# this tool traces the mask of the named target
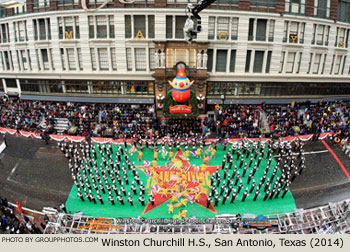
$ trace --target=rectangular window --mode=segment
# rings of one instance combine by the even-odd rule
[[[97,38],[107,38],[107,23],[106,16],[96,16],[96,21],[97,27],[96,25],[97,31]]]
[[[218,17],[217,22],[217,39],[224,40],[226,40],[228,38],[229,34],[229,18],[227,17]]]
[[[44,66],[44,70],[49,70],[49,64],[48,53],[47,49],[40,49],[42,57],[43,65]]]
[[[65,57],[65,55],[64,48],[60,48],[60,53],[61,59],[62,69],[65,70],[66,70]]]
[[[286,0],[285,3],[285,11],[287,12],[299,14],[305,14],[305,0]]]
[[[324,74],[325,67],[327,58],[327,54],[325,54],[324,57],[322,69],[321,74]]]
[[[230,72],[235,72],[235,68],[236,56],[236,50],[231,50],[230,66]]]
[[[97,69],[96,56],[95,52],[95,48],[90,48],[90,53],[92,66],[92,70],[96,70]]]
[[[49,55],[49,56],[51,59],[52,70],[56,70],[55,69],[53,58],[52,49],[51,48],[47,50],[50,50],[48,51]]]
[[[131,38],[132,29],[131,28],[131,17],[130,15],[126,15],[124,16],[125,32],[125,38]]]
[[[28,70],[29,66],[28,68],[28,63],[26,54],[26,50],[20,50],[20,56],[22,60],[23,65],[23,69],[26,70]]]
[[[283,51],[281,54],[280,61],[279,73],[282,73],[284,64],[285,53],[287,52]]]
[[[94,18],[93,16],[89,16],[88,18],[89,30],[89,38],[95,38],[95,31],[93,30],[95,30],[94,26],[95,28],[94,22]]]
[[[10,71],[11,70],[10,59],[9,53],[6,51],[2,52],[4,53],[5,62],[6,68],[6,70]]]
[[[83,66],[82,55],[81,48],[79,48],[77,49],[78,53],[79,67],[80,70],[83,70]]]
[[[132,71],[133,67],[132,62],[132,53],[131,48],[126,48],[126,55],[127,65],[127,69],[128,71]]]
[[[114,21],[114,16],[110,15],[109,17],[108,15],[109,23],[109,38],[115,38],[115,34]]]
[[[149,15],[148,18],[148,38],[154,38],[155,36],[155,20],[154,15]]]
[[[315,2],[316,6],[315,11],[317,11],[317,17],[323,18],[327,18],[329,14],[328,9],[328,4],[327,2],[331,0],[315,0]]]
[[[274,40],[274,32],[275,24],[275,20],[270,20],[269,27],[269,33],[268,37],[269,35],[268,40],[269,42],[273,42]]]
[[[330,26],[326,26],[325,31],[325,45],[328,46],[329,42],[329,38]]]
[[[247,50],[246,61],[245,68],[245,72],[249,72],[250,68],[251,53],[251,50]]]
[[[338,40],[338,44],[337,46],[341,48],[344,48],[345,38],[345,28],[341,28],[339,29]]]
[[[146,49],[142,48],[135,48],[135,61],[136,71],[146,71]]]
[[[344,73],[346,60],[346,56],[344,55],[343,59],[344,57],[343,61],[343,65],[341,74],[343,75]]]
[[[23,69],[22,65],[20,63],[19,54],[17,49],[16,51],[16,55],[17,61],[19,64],[18,63],[19,69],[21,72]],[[0,84],[1,86],[1,82]]]
[[[266,68],[265,72],[268,73],[270,72],[270,68],[272,53],[272,51],[268,51],[267,60],[266,64]]]
[[[318,25],[317,34],[317,45],[323,45],[323,43],[325,27],[324,25]]]
[[[304,41],[305,25],[305,23],[301,23],[300,26],[300,32],[299,37],[298,39],[300,43],[303,43]]]
[[[76,39],[79,39],[80,37],[80,30],[79,26],[80,28],[79,21],[79,17],[76,17],[74,18],[75,22],[75,33],[74,35]]]
[[[167,68],[172,68],[174,65],[174,48],[167,48],[166,53],[166,64]]]
[[[266,41],[266,30],[267,20],[265,19],[258,19],[257,21],[256,36],[256,40],[259,41]]]
[[[255,19],[251,18],[249,20],[249,25],[248,36],[248,40],[250,41],[254,40],[254,33],[253,35],[254,31],[254,20]]]
[[[100,70],[109,70],[109,63],[108,56],[108,52],[107,48],[98,48],[97,51],[98,49],[98,53],[100,68]]]
[[[152,72],[155,68],[155,50],[154,48],[150,48],[149,51],[149,63],[150,69]]]
[[[317,26],[315,23],[313,26],[312,40],[311,44],[315,44],[316,38],[317,29],[316,31],[317,27]]]
[[[39,27],[39,39],[42,40],[46,40],[46,32],[45,19],[38,19]]]
[[[298,29],[299,23],[297,22],[290,22],[289,33],[289,43],[297,43],[298,41],[298,37],[297,39],[298,33]]]
[[[111,54],[112,68],[113,70],[117,70],[117,65],[116,52],[116,48],[112,47],[111,50]]]
[[[69,70],[74,70],[78,69],[76,67],[75,57],[75,53],[74,48],[67,48],[66,51],[67,49],[68,63]]]
[[[336,60],[335,69],[334,74],[337,74],[338,75],[340,70],[340,66],[342,57],[342,55],[337,55]]]
[[[300,51],[299,56],[298,67],[296,73],[299,73],[300,71],[302,57],[302,53]]]
[[[314,54],[315,53],[310,53],[310,57],[309,61],[308,72],[306,73],[310,74],[311,73],[312,61]]]
[[[74,38],[73,29],[74,24],[73,23],[73,17],[64,17],[64,22],[65,26],[64,37],[66,39],[72,39]]]
[[[284,43],[287,42],[287,38],[289,37],[288,33],[288,29],[289,23],[290,22],[286,21],[284,23],[284,30],[283,35],[284,33],[283,41]]]
[[[175,33],[175,38],[183,39],[184,37],[183,28],[187,18],[186,16],[176,16],[176,20]]]
[[[62,39],[63,39],[63,26],[62,17],[58,17],[57,19],[58,25],[58,35],[59,37],[57,38]]]
[[[145,15],[134,15],[134,36],[135,38],[138,34],[140,36],[141,34],[139,33],[142,33],[142,36],[145,37],[146,35],[146,24]]]
[[[321,54],[316,53],[314,59],[313,68],[312,73],[314,74],[318,74],[319,68],[320,66]]]
[[[227,50],[217,50],[216,53],[216,72],[226,72],[227,53]]]
[[[188,49],[189,56],[189,60],[188,65],[190,68],[196,68],[196,50],[194,49]]]
[[[238,38],[238,27],[239,19],[237,18],[232,18],[231,31],[231,39],[233,40],[237,40]]]
[[[186,64],[188,64],[188,53],[187,49],[183,49],[177,48],[175,50],[175,62],[179,62],[181,61],[185,63]]]
[[[209,17],[208,26],[208,39],[214,39],[215,33],[215,17]]]
[[[212,72],[213,66],[213,49],[208,49],[208,57],[207,66],[207,70],[208,72]]]
[[[263,64],[264,56],[265,51],[255,51],[254,63],[253,70],[254,73],[262,73]]]
[[[295,58],[296,54],[296,52],[288,52],[288,56],[286,64],[285,72],[288,73],[293,73],[294,65]]]
[[[333,72],[333,71],[335,60],[336,55],[333,55],[331,66],[330,73],[331,75]]]
[[[171,39],[169,38],[173,38],[173,16],[166,16],[166,38]]]

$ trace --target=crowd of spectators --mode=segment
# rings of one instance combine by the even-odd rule
[[[349,135],[350,109],[348,101],[327,102],[323,101],[313,104],[309,102],[294,103],[286,105],[269,105],[265,104],[255,105],[227,105],[215,110],[216,120],[204,119],[164,119],[158,120],[153,105],[106,104],[36,101],[22,100],[18,98],[6,97],[0,99],[1,116],[0,127],[6,127],[21,130],[35,132],[58,133],[54,127],[57,118],[68,118],[70,128],[75,130],[63,132],[88,137],[96,136],[100,137],[129,138],[135,138],[136,134],[140,138],[147,138],[168,136],[178,137],[185,133],[186,136],[202,134],[206,136],[228,138],[234,138],[249,137],[254,138],[262,136],[275,138],[279,137],[310,134],[319,134],[323,132],[338,131],[343,135]]]
[[[295,103],[284,105],[268,105],[264,104],[258,105],[229,105],[217,111],[217,132],[222,137],[258,137],[262,135],[273,138],[310,134],[317,134],[333,131],[343,135],[349,135],[350,112],[349,101],[327,102],[321,101],[314,104],[309,102]]]
[[[29,219],[26,215],[22,214],[21,217],[15,215],[15,207],[9,204],[6,198],[0,197],[0,233],[7,234],[41,234],[45,228],[45,224],[40,223],[41,229],[36,225],[33,220]]]

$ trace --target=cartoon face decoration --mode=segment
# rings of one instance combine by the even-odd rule
[[[180,67],[180,69],[177,74],[175,78],[174,78],[172,82],[170,80],[169,83],[174,89],[179,91],[184,90],[186,90],[190,88],[194,81],[191,82],[186,75],[182,67]]]

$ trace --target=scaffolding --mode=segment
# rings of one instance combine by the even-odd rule
[[[294,212],[274,215],[269,215],[264,217],[278,220],[278,225],[275,227],[270,227],[260,230],[261,229],[243,227],[242,219],[247,218],[251,219],[257,217],[254,215],[246,215],[242,216],[236,215],[219,215],[212,219],[207,219],[208,223],[201,223],[197,218],[187,218],[177,222],[169,223],[161,219],[127,218],[106,218],[86,216],[79,212],[72,215],[60,213],[52,216],[45,229],[45,234],[151,234],[230,234],[234,233],[239,234],[335,234],[350,233],[350,199],[337,203],[330,203],[327,205],[306,210],[297,208]]]

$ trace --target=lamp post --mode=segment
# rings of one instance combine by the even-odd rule
[[[222,102],[222,106],[224,109],[225,95],[225,94],[222,94],[221,97]]]

